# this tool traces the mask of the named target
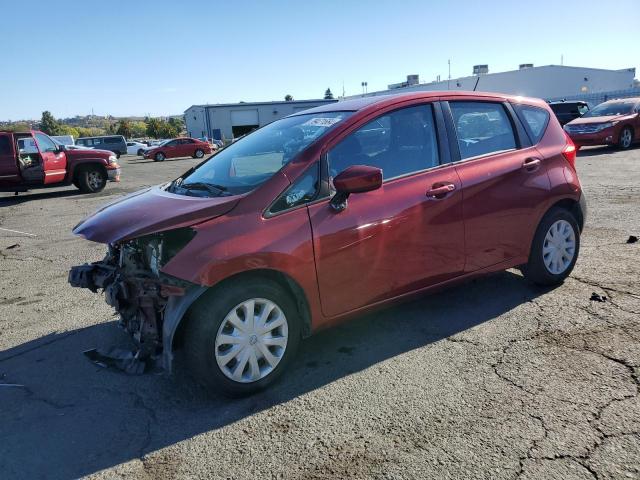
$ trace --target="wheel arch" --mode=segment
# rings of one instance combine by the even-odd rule
[[[560,208],[564,209],[568,211],[573,215],[577,222],[579,226],[581,233],[583,229],[585,221],[585,216],[580,202],[572,198],[565,198],[558,201],[553,204],[547,209],[543,215],[540,220],[541,221],[544,217],[551,209],[556,208]]]
[[[302,337],[305,338],[311,335],[311,311],[307,297],[299,283],[286,273],[273,269],[264,268],[245,271],[230,276],[211,286],[196,286],[183,297],[172,297],[172,301],[167,305],[163,327],[163,363],[166,370],[171,372],[171,365],[173,357],[173,352],[183,344],[184,334],[189,321],[189,312],[198,304],[215,295],[217,290],[231,283],[248,278],[263,278],[274,282],[283,288],[291,297],[295,304],[302,323],[301,327]]]
[[[100,161],[96,160],[89,160],[84,161],[80,162],[74,164],[72,168],[70,168],[69,175],[69,182],[77,180],[78,176],[81,172],[85,170],[89,167],[96,166],[102,171],[106,179],[108,176],[107,167]]]

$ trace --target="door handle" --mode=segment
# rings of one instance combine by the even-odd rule
[[[440,199],[444,198],[446,195],[452,192],[456,189],[455,185],[451,183],[445,183],[447,184],[440,185],[436,184],[430,189],[425,193],[428,198]]]
[[[541,160],[540,159],[531,157],[526,159],[525,160],[522,166],[523,169],[528,172],[533,172],[539,169],[541,164]]]

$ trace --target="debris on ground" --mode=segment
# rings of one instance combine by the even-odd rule
[[[139,359],[137,354],[129,350],[114,347],[106,351],[95,349],[88,350],[83,352],[86,357],[95,364],[105,368],[111,367],[131,375],[140,375],[144,373],[147,368],[147,362]]]
[[[16,243],[17,244],[13,244],[7,247],[6,246],[6,250],[8,250],[16,248],[20,246],[20,244]]]
[[[633,235],[630,235],[626,242],[628,244],[630,244],[638,242],[638,237]]]
[[[602,302],[606,302],[608,300],[607,299],[606,295],[602,294],[599,294],[595,292],[592,292],[590,299],[592,301]]]

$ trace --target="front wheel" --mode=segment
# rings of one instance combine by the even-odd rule
[[[143,149],[139,149],[137,152],[138,157],[139,156],[143,156]]]
[[[81,192],[86,193],[96,193],[101,191],[105,188],[107,181],[107,176],[105,171],[98,167],[88,166],[90,167],[83,168],[77,175],[74,181],[74,185],[78,187]]]
[[[624,127],[621,132],[618,143],[619,148],[624,150],[630,148],[633,142],[633,130],[629,127]]]
[[[203,157],[205,154],[203,150],[201,149],[197,149],[194,154],[194,158],[199,158],[197,159],[203,158]]]
[[[559,208],[552,208],[542,219],[535,234],[532,244],[528,263],[522,269],[524,276],[534,283],[547,286],[561,284],[570,274],[574,267],[579,253],[580,241],[580,231],[577,221],[569,211]]]
[[[166,157],[165,156],[162,152],[159,152],[155,154],[154,159],[155,161],[160,162],[164,161]]]
[[[262,278],[248,279],[244,278],[220,287],[206,297],[191,311],[186,330],[184,347],[188,364],[196,379],[212,392],[219,392],[234,397],[252,394],[269,386],[281,375],[294,357],[300,342],[300,325],[297,308],[291,298],[277,283]]]

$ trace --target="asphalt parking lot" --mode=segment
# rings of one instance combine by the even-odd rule
[[[323,479],[352,478],[620,479],[640,476],[640,243],[626,243],[630,235],[640,236],[640,147],[626,152],[600,148],[581,150],[577,163],[590,211],[578,263],[571,277],[561,287],[547,291],[527,284],[515,270],[480,279],[430,297],[364,317],[304,341],[295,366],[274,389],[240,401],[208,396],[179,367],[173,377],[151,374],[135,377],[94,366],[81,353],[93,347],[127,343],[126,335],[115,326],[115,316],[100,296],[67,286],[69,266],[102,258],[105,247],[72,237],[71,228],[99,206],[131,191],[171,179],[197,162],[191,159],[152,162],[122,156],[123,180],[94,195],[82,195],[72,187],[0,197],[0,478],[174,478],[178,477]],[[594,292],[606,301],[590,300]]]

